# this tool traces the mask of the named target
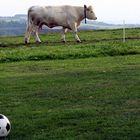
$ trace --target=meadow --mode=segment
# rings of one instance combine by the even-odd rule
[[[30,45],[23,44],[23,36],[13,37],[0,37],[0,113],[5,114],[10,120],[12,128],[9,136],[1,139],[8,140],[75,140],[140,140],[140,134],[140,73],[140,29],[126,29],[126,43],[122,42],[122,30],[108,30],[86,31],[81,31],[78,33],[83,43],[76,43],[72,34],[68,32],[66,44],[60,43],[60,33],[49,33],[46,35],[42,34],[40,39],[44,42],[40,44],[35,44],[32,37]]]

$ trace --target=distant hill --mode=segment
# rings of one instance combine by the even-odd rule
[[[81,28],[86,29],[119,29],[124,27],[124,25],[122,24],[110,24],[102,22],[96,21],[92,21],[88,20],[86,25],[85,23],[84,25],[84,21],[82,22],[81,27]],[[140,26],[140,24],[125,24],[125,28],[139,28]]]
[[[25,23],[26,19],[27,19],[27,15],[21,14],[17,14],[14,16],[10,16],[4,17],[0,16],[0,22],[4,21],[5,22],[9,22],[13,21],[16,22]]]
[[[9,17],[0,17],[0,36],[10,36],[23,35],[25,31],[26,25],[27,15],[21,14],[17,14],[17,15]],[[84,30],[90,30],[107,29],[116,29],[124,27],[122,26],[124,25],[118,24],[110,24],[102,22],[94,21],[87,20],[87,24],[83,23],[85,22],[83,20],[82,22],[79,29]],[[55,32],[60,30],[62,28],[57,27],[57,28],[50,29],[45,26],[44,25],[42,32]],[[140,24],[129,24],[125,25],[126,28],[133,28],[140,27]]]

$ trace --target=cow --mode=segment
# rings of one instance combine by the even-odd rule
[[[85,4],[83,7],[77,6],[63,5],[65,6],[33,6],[28,9],[27,28],[26,27],[25,38],[25,42],[26,44],[29,43],[30,37],[32,32],[34,32],[35,36],[36,42],[40,43],[41,41],[38,35],[39,29],[42,29],[42,26],[45,25],[51,28],[58,26],[62,26],[62,34],[61,41],[63,42],[67,41],[65,39],[65,35],[68,29],[72,30],[74,32],[75,38],[77,42],[81,42],[80,38],[78,36],[77,32],[77,28],[80,24],[83,19],[96,20],[97,18],[93,10],[92,6],[88,6],[88,8]]]

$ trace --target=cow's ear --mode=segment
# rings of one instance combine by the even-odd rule
[[[92,6],[91,5],[87,7],[87,10],[90,11],[92,10]]]

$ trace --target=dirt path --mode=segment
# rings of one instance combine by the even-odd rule
[[[73,41],[68,41],[65,43],[60,42],[56,41],[57,42],[53,41],[55,42],[49,42],[35,43],[31,43],[27,44],[23,43],[18,43],[4,44],[0,44],[0,47],[4,47],[2,48],[7,47],[14,47],[25,46],[29,46],[29,47],[33,45],[35,46],[46,45],[52,46],[63,45],[68,45],[66,44],[71,45],[76,45],[77,43]],[[82,43],[80,44],[86,44],[99,42],[103,41],[107,42],[108,41],[122,41],[122,38],[117,38],[109,39],[103,38],[105,39],[101,39],[87,40],[82,40]],[[140,37],[134,37],[136,38],[131,37],[127,37],[129,38],[126,38],[126,40],[133,40],[140,39]]]

